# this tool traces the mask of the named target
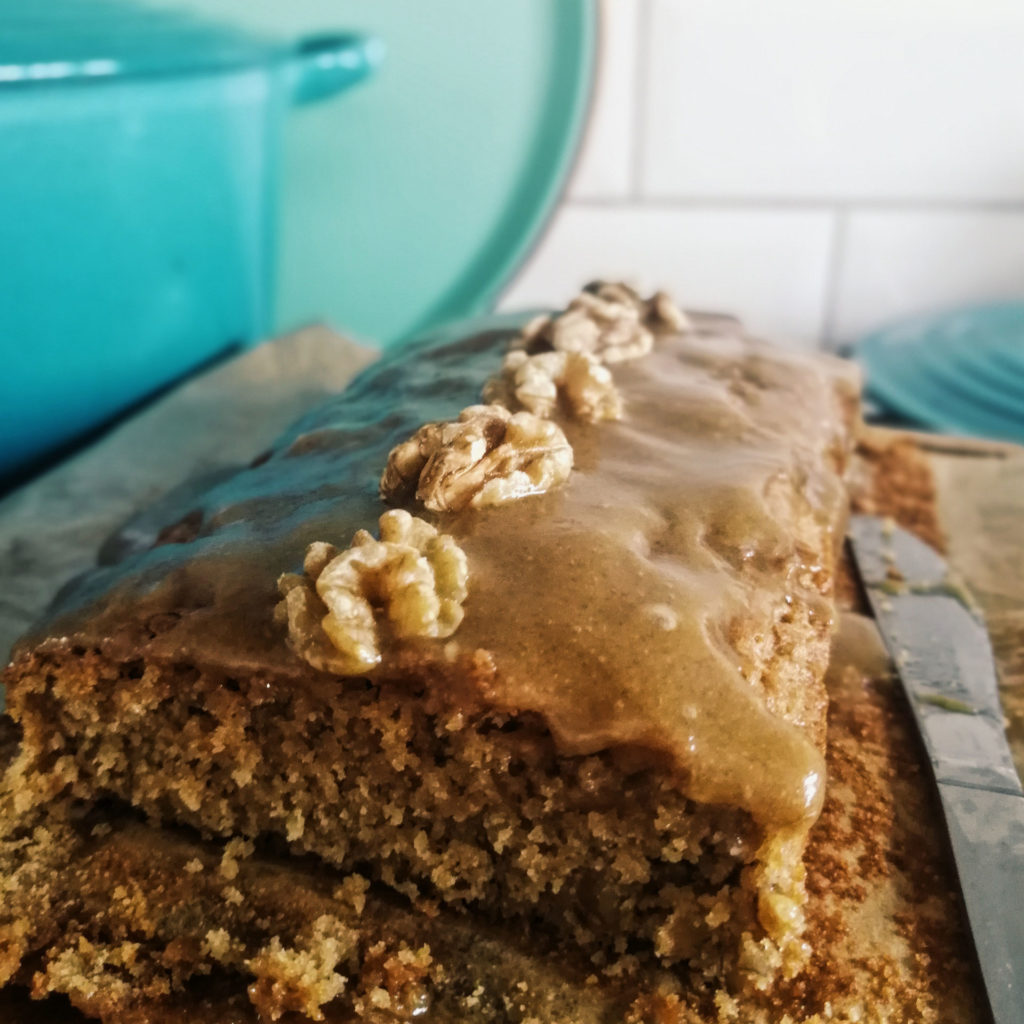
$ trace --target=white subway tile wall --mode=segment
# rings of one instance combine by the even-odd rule
[[[650,60],[642,186],[646,195],[777,199],[1024,200],[1024,4],[1018,4],[1015,17],[992,19],[986,0],[966,0],[960,5],[889,0],[883,4],[832,0],[653,0],[650,28]],[[962,6],[964,17],[948,17]],[[977,20],[965,16],[977,8]]]
[[[843,269],[836,302],[835,331],[841,337],[852,337],[917,310],[942,310],[990,300],[1020,298],[1024,293],[1024,212],[981,210],[876,211],[867,210],[851,213],[845,236]]]
[[[816,346],[825,312],[826,276],[833,229],[831,216],[826,210],[714,209],[649,206],[604,207],[567,203],[558,213],[546,239],[506,297],[506,308],[565,304],[590,275],[627,280],[647,288],[664,287],[691,308],[723,312],[741,312],[751,326],[804,348]]]
[[[570,188],[570,196],[576,199],[625,197],[631,194],[634,163],[637,158],[639,139],[636,111],[636,80],[639,64],[639,7],[642,0],[613,0],[603,7],[599,55],[600,72],[596,81],[588,126]]]
[[[780,335],[798,344],[842,345],[874,326],[913,314],[999,297],[1024,297],[1024,4],[1017,0],[682,0],[602,0],[604,38],[591,125],[567,196],[547,235],[503,299],[503,307],[561,304],[578,285],[595,276],[629,275],[646,284],[665,284],[688,306],[735,311],[756,331]]]

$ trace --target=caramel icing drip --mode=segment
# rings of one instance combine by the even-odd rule
[[[792,823],[817,813],[825,774],[813,736],[824,707],[820,670],[807,665],[799,682],[811,695],[807,721],[786,721],[771,712],[732,642],[737,631],[757,631],[796,599],[821,620],[831,621],[829,558],[845,495],[831,455],[845,444],[833,387],[820,364],[784,358],[736,339],[671,343],[630,367],[617,368],[616,379],[629,404],[624,424],[565,425],[578,462],[566,489],[500,512],[459,517],[445,525],[467,552],[473,575],[458,645],[492,651],[501,674],[491,699],[505,707],[540,711],[564,749],[581,753],[618,745],[663,751],[683,770],[683,785],[697,801],[744,805],[762,822]]]
[[[822,784],[823,667],[790,650],[786,693],[773,693],[755,653],[770,641],[771,626],[798,608],[818,626],[830,622],[832,559],[846,501],[840,478],[857,384],[852,371],[835,359],[779,352],[725,326],[697,321],[693,332],[662,338],[651,355],[616,367],[614,379],[624,398],[623,420],[596,424],[567,419],[561,424],[575,452],[576,467],[564,487],[502,508],[438,513],[430,521],[457,540],[469,558],[470,581],[464,621],[452,640],[413,641],[417,658],[441,665],[483,652],[495,670],[481,680],[477,698],[489,707],[539,713],[568,754],[620,747],[665,764],[693,800],[744,807],[767,828],[805,827],[820,808]],[[155,547],[88,576],[66,592],[43,632],[112,645],[155,659],[195,659],[231,672],[260,672],[270,686],[345,685],[340,679],[313,672],[289,651],[273,618],[277,576],[300,567],[307,544],[321,539],[342,545],[381,513],[376,484],[389,451],[426,422],[449,419],[477,399],[481,385],[500,365],[510,334],[494,331],[451,343],[433,343],[381,359],[334,401],[310,414],[282,439],[268,459],[166,512],[165,524],[201,511],[195,540]],[[387,680],[409,661],[410,643],[394,639],[371,675]]]

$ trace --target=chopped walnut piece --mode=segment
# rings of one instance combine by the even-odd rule
[[[318,596],[311,580],[302,575],[288,573],[281,576],[278,581],[278,590],[282,597],[275,610],[275,618],[287,625],[289,644],[298,655],[315,668],[321,671],[343,675],[351,673],[351,660],[339,652],[331,643],[322,629],[321,623],[328,611]]]
[[[560,427],[528,412],[511,413],[507,408],[495,404],[471,406],[463,410],[457,421],[428,424],[392,451],[380,483],[381,496],[388,501],[403,501],[412,495],[427,508],[434,511],[450,511],[504,504],[529,495],[540,494],[567,480],[573,463],[573,451]]]
[[[537,416],[547,418],[553,414],[561,399],[569,412],[576,418],[592,422],[619,419],[622,414],[622,402],[609,370],[590,354],[576,351],[548,351],[531,354],[517,348],[507,354],[503,363],[501,377],[493,379],[485,388],[485,396],[507,405],[521,405]]]
[[[663,291],[645,300],[634,290],[621,283],[593,282],[575,297],[562,314],[539,317],[527,324],[512,346],[532,354],[548,351],[587,353],[602,363],[610,364],[640,357],[651,351],[655,333],[663,331],[679,332],[691,329],[689,320]]]
[[[647,321],[657,330],[662,330],[680,333],[692,330],[693,326],[688,316],[677,306],[672,298],[664,290],[658,290],[647,302]]]
[[[290,644],[314,668],[338,674],[352,674],[368,670],[380,662],[379,625],[383,619],[397,637],[449,637],[456,630],[463,617],[462,605],[467,595],[468,568],[465,555],[452,538],[405,511],[396,509],[380,516],[380,541],[364,530],[357,531],[349,548],[341,552],[326,543],[315,543],[308,548],[303,575],[286,574],[278,581],[283,600],[278,606],[278,616],[287,623]]]
[[[641,319],[648,328],[655,332],[681,332],[693,330],[692,322],[664,290],[657,291],[648,299],[644,300],[636,290],[623,283],[595,281],[587,285],[579,297],[582,302],[584,296],[590,295],[605,302],[622,306],[632,305],[639,311]]]

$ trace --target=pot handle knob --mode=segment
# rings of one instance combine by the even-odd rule
[[[298,42],[290,59],[291,95],[294,104],[306,104],[330,97],[367,77],[381,63],[385,50],[382,41],[375,37],[351,33],[324,33],[304,37]]]

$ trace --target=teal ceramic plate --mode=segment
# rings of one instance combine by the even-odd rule
[[[342,98],[291,118],[287,130],[277,327],[281,331],[318,319],[389,346],[440,323],[486,310],[530,251],[558,198],[573,161],[587,113],[596,45],[596,10],[591,0],[522,0],[501,4],[464,0],[295,0],[269,18],[253,21],[258,27],[294,33],[338,27],[372,33],[386,45],[386,58],[371,81]],[[246,18],[249,0],[204,0],[203,10]]]
[[[1024,302],[1008,302],[988,305],[916,319],[872,333],[856,344],[856,357],[865,368],[868,393],[893,412],[932,429],[955,434],[1024,442]]]

